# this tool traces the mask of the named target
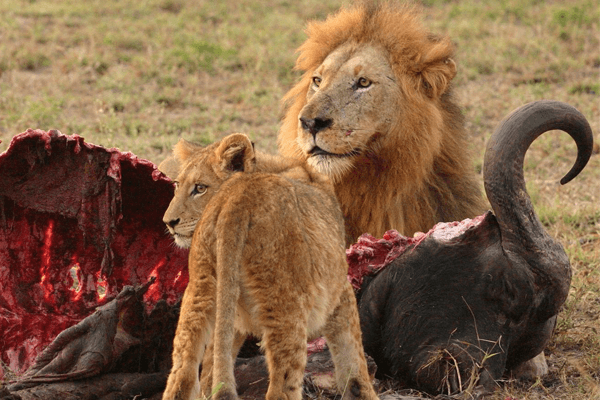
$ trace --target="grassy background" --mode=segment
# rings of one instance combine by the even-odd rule
[[[299,75],[292,70],[296,49],[305,38],[304,27],[307,20],[322,19],[345,3],[332,0],[311,0],[296,2],[289,0],[225,0],[218,2],[184,0],[1,0],[0,11],[0,151],[6,150],[12,136],[29,128],[58,129],[64,133],[84,136],[88,142],[130,151],[155,162],[163,160],[179,137],[200,142],[210,142],[236,130],[249,134],[260,148],[274,153],[280,114],[280,99]],[[595,133],[600,132],[600,8],[596,0],[492,0],[470,1],[423,0],[425,24],[434,32],[449,34],[458,46],[455,92],[466,116],[476,158],[475,167],[480,171],[485,143],[498,122],[513,109],[531,100],[557,99],[577,107],[589,120]],[[580,177],[563,188],[556,183],[574,161],[575,147],[566,134],[550,133],[537,140],[526,157],[525,166],[529,190],[538,213],[551,234],[562,242],[572,260],[574,274],[571,293],[561,315],[555,338],[546,352],[552,370],[546,378],[533,382],[506,381],[492,399],[600,399],[600,183],[600,157],[595,156]]]

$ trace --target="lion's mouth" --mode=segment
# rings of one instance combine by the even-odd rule
[[[172,233],[173,238],[176,245],[182,248],[188,248],[191,246],[192,236],[194,235],[185,235],[178,233]]]
[[[342,158],[354,156],[355,156],[361,153],[356,149],[353,150],[349,152],[340,154],[336,153],[332,153],[325,150],[324,150],[318,146],[314,146],[307,154],[311,157],[320,156],[335,157]]]

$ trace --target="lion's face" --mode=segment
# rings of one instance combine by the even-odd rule
[[[313,167],[335,179],[343,175],[352,168],[357,159],[376,147],[378,137],[389,130],[398,113],[397,101],[400,97],[400,90],[390,64],[381,48],[368,44],[359,46],[349,43],[334,50],[314,72],[308,90],[306,104],[299,113],[297,143]]]
[[[278,149],[283,156],[303,160],[330,177],[343,211],[349,240],[353,241],[366,232],[379,237],[392,227],[406,235],[430,228],[436,221],[461,220],[482,210],[478,186],[468,153],[468,136],[465,132],[462,113],[454,103],[451,92],[451,82],[457,72],[452,41],[448,37],[432,34],[423,25],[419,6],[405,2],[359,2],[354,6],[345,8],[323,21],[311,21],[307,28],[308,39],[299,47],[295,68],[304,74],[284,97],[285,112],[278,138]]]
[[[203,211],[225,181],[237,172],[253,171],[255,163],[255,156],[252,144],[247,136],[242,134],[232,134],[221,141],[205,147],[197,145],[181,140],[176,146],[174,152],[176,156],[170,162],[178,163],[182,167],[173,169],[180,171],[175,180],[176,187],[173,199],[164,215],[163,220],[178,246],[185,248],[190,248],[196,225],[202,217]]]
[[[179,174],[175,182],[176,185],[174,197],[164,215],[163,220],[174,239],[177,245],[183,248],[190,248],[192,237],[197,223],[201,218],[203,210],[220,186],[222,182],[208,165],[202,162],[207,157],[203,157],[199,154],[193,157],[193,161],[188,163]],[[194,165],[194,161],[200,161],[199,165]]]

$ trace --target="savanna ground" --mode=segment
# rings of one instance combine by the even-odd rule
[[[179,137],[207,143],[235,131],[248,133],[260,148],[274,153],[281,109],[280,99],[299,75],[293,69],[295,50],[305,38],[304,28],[306,20],[321,19],[344,4],[337,0],[311,0],[300,2],[285,0],[256,1],[241,0],[201,1],[185,0],[1,0],[0,11],[0,152],[6,149],[12,136],[29,128],[58,129],[67,134],[78,134],[95,144],[127,150],[158,163],[163,160]],[[458,76],[454,79],[456,96],[466,115],[477,170],[481,170],[485,142],[498,122],[514,108],[537,99],[557,99],[577,107],[588,119],[599,141],[600,123],[600,8],[596,0],[492,0],[470,1],[423,0],[424,22],[433,32],[449,34],[457,45]],[[576,180],[562,188],[557,182],[575,159],[575,146],[566,134],[555,132],[537,140],[525,159],[527,185],[538,213],[551,235],[563,244],[572,261],[573,277],[571,293],[560,315],[555,337],[546,351],[551,373],[541,380],[522,382],[507,379],[489,399],[600,399],[600,156],[595,155],[586,169]]]

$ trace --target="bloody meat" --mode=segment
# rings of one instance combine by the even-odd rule
[[[66,136],[57,131],[29,130],[12,138],[10,146],[0,157],[0,341],[0,380],[10,373],[21,374],[33,363],[37,355],[61,332],[94,312],[95,308],[114,298],[127,285],[142,285],[153,276],[157,278],[143,297],[149,311],[161,298],[172,305],[179,299],[187,283],[187,252],[173,246],[171,237],[165,231],[162,216],[173,195],[173,183],[157,170],[155,165],[132,154],[87,143],[78,135]]]

